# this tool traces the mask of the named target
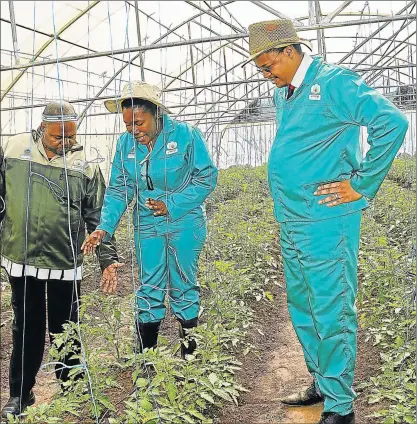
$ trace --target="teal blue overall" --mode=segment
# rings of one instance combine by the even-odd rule
[[[357,74],[339,66],[327,64],[319,57],[315,57],[302,84],[287,101],[287,88],[276,89],[274,96],[276,108],[277,134],[269,155],[268,178],[273,199],[276,219],[281,223],[281,242],[290,316],[303,350],[307,366],[325,399],[324,411],[346,415],[352,412],[355,394],[352,388],[356,355],[357,317],[355,303],[357,288],[357,264],[361,215],[369,199],[374,198],[388,171],[404,139],[408,126],[407,118],[388,100],[361,80]],[[354,190],[363,195],[360,200],[331,207],[317,202],[327,196],[314,196],[319,185],[349,179]],[[363,159],[359,142],[360,126],[367,126],[370,149]]]
[[[187,321],[197,317],[199,310],[199,287],[196,276],[198,259],[206,238],[206,219],[204,201],[215,187],[217,180],[217,170],[213,164],[200,131],[184,123],[173,120],[164,114],[163,118],[164,126],[149,156],[147,147],[137,143],[131,134],[126,132],[119,137],[113,161],[109,185],[106,191],[99,229],[106,230],[108,237],[112,235],[128,205],[134,198],[133,220],[136,255],[139,268],[139,280],[140,284],[137,294],[138,318],[141,323],[160,322],[165,316],[165,296],[168,292],[171,307],[176,317],[183,321]],[[147,198],[164,201],[168,211],[168,216],[154,216],[152,211],[145,206]],[[153,190],[148,189],[147,176],[152,180]],[[150,161],[146,164],[147,155]]]

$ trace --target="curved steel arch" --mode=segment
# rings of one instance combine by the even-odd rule
[[[245,60],[228,69],[223,73],[214,79],[210,81],[210,83],[204,85],[209,86],[215,82],[223,76],[228,72],[243,64]],[[195,95],[190,100],[177,114],[177,116],[181,114],[184,110],[192,104],[192,103],[197,97],[199,95],[206,89],[204,88],[203,88]],[[232,91],[236,88],[240,86],[240,84],[237,84],[230,90]],[[225,97],[226,93],[219,98],[219,100]],[[246,83],[248,82],[243,81],[241,84]],[[209,112],[215,105],[208,110]],[[255,75],[253,75],[249,78],[251,78]],[[201,121],[199,119],[199,121],[197,123]]]
[[[113,75],[96,95],[87,105],[84,109],[79,118],[78,127],[80,126],[85,116],[87,111],[95,101],[107,88],[123,70],[141,55],[141,52],[140,52],[132,58],[125,64],[116,72]],[[192,20],[201,16],[205,13],[201,12],[187,19],[175,27],[169,30],[151,43],[151,45],[155,45],[159,42],[178,29]],[[234,2],[236,0],[230,0],[214,7],[213,6],[213,10],[227,5]]]
[[[200,94],[205,90],[203,88],[199,93],[190,100],[184,108],[182,108],[178,114],[182,113],[185,109],[187,107],[191,105],[193,100]],[[390,52],[394,51],[403,44],[409,44],[407,43],[402,43],[400,40],[400,44],[391,49]],[[356,53],[358,49],[355,48],[344,57],[348,57],[354,53]],[[384,43],[380,46],[378,48],[382,47],[386,42],[391,41],[391,37],[384,40]],[[197,126],[205,117],[203,115],[196,123]],[[401,30],[404,30],[408,26],[405,22]],[[408,8],[412,4],[408,4],[406,8],[402,9],[400,12],[402,12]],[[362,44],[362,45],[371,39],[367,37]],[[209,112],[216,106],[214,105],[205,112]],[[361,62],[357,64],[353,64],[355,65],[354,70]],[[224,95],[219,98],[219,100],[226,96]],[[218,78],[215,79],[210,82],[215,82]],[[234,69],[237,65],[229,69]],[[410,36],[404,40],[407,41]],[[327,52],[330,54],[333,52]],[[361,71],[358,68],[357,71]],[[223,74],[221,76],[225,74],[228,70]],[[237,86],[233,87],[237,89]],[[415,34],[413,33],[411,36]],[[378,56],[378,54],[374,54]],[[373,50],[376,51],[377,49]],[[387,55],[384,56],[387,57]],[[331,38],[333,37],[328,37]]]
[[[213,129],[214,129],[215,126],[219,124],[216,123],[213,123],[207,130],[206,128],[205,136],[208,138],[212,134],[208,134],[209,131]],[[254,88],[250,91],[246,93],[245,92],[245,97],[248,94],[256,89],[257,89],[264,83],[260,83],[259,86]],[[218,116],[217,120],[219,120],[224,114],[228,112],[227,110],[220,115]],[[262,96],[270,91],[272,87],[265,91],[260,95]],[[216,164],[217,166],[219,161],[219,156],[217,153]],[[220,140],[219,144],[219,148],[221,148],[221,142],[224,134],[223,134]],[[241,99],[238,100],[233,103],[233,105],[235,104],[243,98],[244,96],[242,96]],[[199,121],[196,122],[200,122],[201,118]]]
[[[97,94],[92,101],[89,102],[83,111],[80,115],[78,126],[80,126],[85,116],[87,111],[91,106],[94,102],[114,80],[126,67],[139,57],[140,57],[141,53],[139,53],[132,58],[124,65],[111,77]],[[156,44],[178,29],[184,25],[201,16],[205,14],[211,14],[207,11],[203,11],[185,20],[181,23],[169,30],[151,43],[151,44]],[[225,7],[232,3],[236,0],[229,0],[225,2],[215,6],[210,9],[213,11],[219,8]],[[196,6],[192,4],[192,2],[191,5]],[[227,43],[230,44],[231,42]]]
[[[172,83],[182,75],[191,69],[204,60],[209,57],[217,51],[224,47],[228,47],[227,46],[232,43],[230,41],[225,43],[224,43],[212,50],[193,64],[189,66],[174,77],[172,77],[173,79],[170,83],[165,86],[164,88],[168,88]],[[223,76],[225,73],[221,75]]]
[[[36,60],[51,43],[55,40],[55,36],[58,37],[67,29],[80,19],[83,16],[100,2],[100,0],[92,2],[88,7],[80,12],[69,21],[53,36],[46,42],[42,46],[34,55],[32,59],[32,62]],[[30,68],[26,68],[19,72],[19,73],[12,81],[1,96],[0,101],[2,101],[9,92],[26,72]]]
[[[192,97],[189,101],[176,115],[179,116],[187,107],[192,106],[192,104],[200,94],[204,92],[205,88],[202,88],[197,94]],[[232,70],[241,65],[244,61],[243,61],[228,69],[217,77],[211,81],[206,85],[208,86],[218,80],[228,72]],[[198,125],[204,118],[205,120],[205,116],[202,116],[196,123],[195,125]],[[206,110],[206,114],[210,112],[216,105],[212,105],[209,109]],[[231,90],[232,91],[240,86],[240,84],[236,84]],[[223,94],[218,100],[220,100],[227,96],[227,94]],[[252,75],[248,79],[252,78],[256,75]],[[244,84],[248,83],[247,80],[246,82],[242,82],[242,84]],[[238,101],[242,99],[244,97],[241,97]],[[406,60],[401,59],[404,61]]]

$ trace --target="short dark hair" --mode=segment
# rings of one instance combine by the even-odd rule
[[[152,116],[156,118],[156,117],[160,115],[160,112],[158,106],[151,102],[147,100],[139,98],[129,98],[124,100],[123,100],[121,104],[122,110],[132,108],[139,108],[143,110],[143,112],[148,112],[152,114]]]
[[[289,47],[287,46],[283,46],[285,47],[277,48],[272,48],[270,49],[266,52],[265,53],[273,52],[280,53],[284,51],[286,47]],[[298,52],[296,53],[302,54],[303,52],[300,44],[291,44],[291,46]]]

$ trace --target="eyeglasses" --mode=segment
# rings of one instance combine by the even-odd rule
[[[281,53],[282,53],[283,50],[281,50],[276,52],[276,56],[273,60],[269,65],[257,66],[255,65],[258,71],[261,72],[271,73],[271,67],[273,66],[277,56]]]
[[[154,190],[154,186],[151,178],[149,175],[149,165],[150,155],[150,151],[147,156],[139,163],[141,167],[141,178],[146,181],[147,186],[148,190]]]
[[[271,72],[271,67],[274,65],[272,64],[265,66],[256,66],[257,70],[262,73],[264,72],[269,73]]]

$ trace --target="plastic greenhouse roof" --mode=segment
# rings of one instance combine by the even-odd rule
[[[331,63],[342,63],[356,70],[372,85],[388,93],[395,93],[400,85],[406,87],[415,84],[415,2],[399,1],[320,1],[320,16],[312,8],[315,2],[301,1],[143,1],[130,1],[41,1],[11,1],[14,8],[18,54],[14,54],[14,47],[9,2],[1,1],[1,45],[2,133],[7,134],[27,130],[31,120],[38,121],[44,104],[51,99],[63,98],[74,102],[77,112],[87,114],[81,127],[85,130],[94,119],[109,130],[115,123],[114,119],[102,120],[107,112],[103,106],[103,99],[116,95],[126,81],[143,79],[164,88],[164,102],[178,117],[203,126],[224,125],[234,121],[246,106],[256,98],[269,98],[273,88],[251,64],[242,69],[240,65],[248,55],[247,27],[252,23],[263,20],[277,19],[277,15],[291,17],[302,33],[302,37],[312,40],[314,54],[320,51],[318,38],[323,31],[326,59]],[[36,54],[35,66],[16,70],[17,65],[28,64]],[[318,23],[325,26],[325,30],[307,29]],[[108,52],[100,57],[86,57],[99,52]],[[237,36],[231,39],[219,40],[222,36]],[[142,54],[137,50],[139,45],[146,47]],[[139,44],[137,19],[139,20],[140,38]],[[142,72],[140,57],[143,57],[144,67]],[[352,20],[365,23],[351,25]],[[332,16],[340,8],[340,14]],[[202,39],[211,39],[205,42],[198,42]],[[404,15],[413,15],[409,20]]]

